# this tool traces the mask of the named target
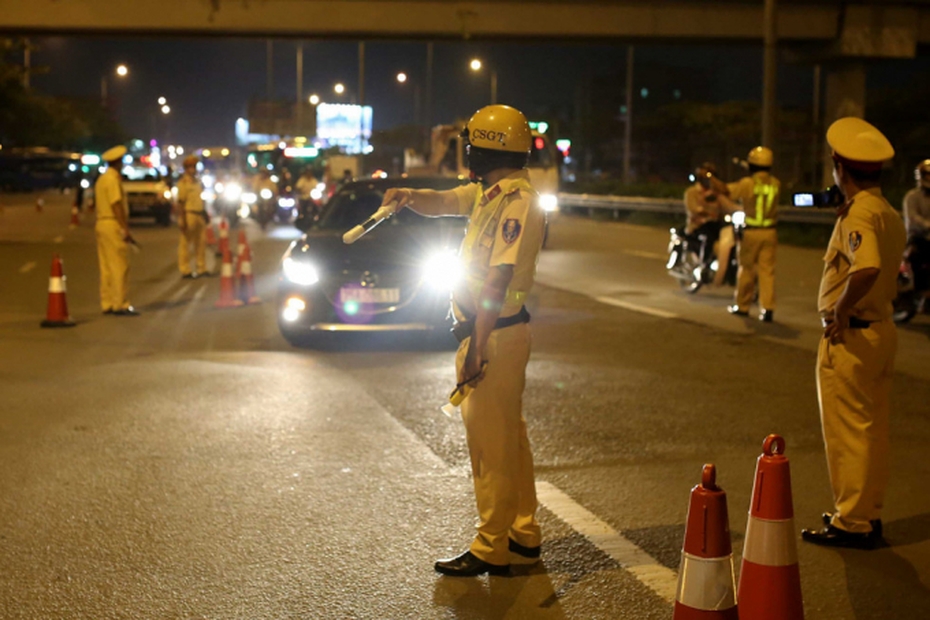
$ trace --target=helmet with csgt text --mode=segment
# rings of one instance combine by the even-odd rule
[[[528,122],[523,113],[512,107],[505,105],[491,105],[479,109],[469,120],[465,128],[464,133],[470,145],[477,148],[516,153],[529,153],[532,147],[532,137]]]
[[[770,168],[773,164],[773,153],[771,149],[763,146],[757,146],[748,153],[747,162],[751,165],[764,168]]]
[[[915,177],[918,182],[918,186],[919,186],[930,191],[930,159],[926,159],[918,164],[915,170]]]

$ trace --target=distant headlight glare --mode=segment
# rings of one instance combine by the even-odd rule
[[[304,286],[309,286],[319,282],[319,274],[315,267],[307,262],[298,260],[288,257],[283,262],[283,270],[285,278],[292,283]]]
[[[230,183],[225,186],[222,192],[225,199],[232,201],[238,200],[242,195],[242,190],[241,186],[237,183]]]
[[[267,188],[263,188],[260,192],[260,197],[264,200],[269,200],[273,197],[273,192],[269,189]]]
[[[250,205],[255,204],[257,199],[256,194],[251,192],[247,192],[242,194],[242,200],[245,204]]]
[[[437,289],[450,291],[456,286],[463,276],[461,262],[454,249],[432,254],[423,265],[423,281],[430,286]]]
[[[549,213],[558,211],[558,199],[556,195],[547,193],[539,195],[539,202],[540,206],[544,211]]]

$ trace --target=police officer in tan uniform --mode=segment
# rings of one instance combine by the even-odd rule
[[[541,535],[536,516],[537,503],[532,456],[522,412],[522,396],[530,347],[529,315],[523,305],[534,281],[536,265],[544,234],[545,217],[525,169],[532,139],[524,114],[509,106],[491,105],[476,111],[464,130],[471,176],[481,181],[447,191],[399,189],[385,192],[384,205],[396,201],[398,210],[406,206],[426,216],[467,215],[470,219],[460,255],[466,276],[453,292],[454,331],[461,342],[455,359],[459,384],[472,387],[461,406],[471,461],[479,519],[478,532],[468,551],[456,557],[437,561],[434,569],[449,576],[473,576],[485,573],[508,574],[510,563],[533,563],[540,558]]]
[[[128,229],[128,210],[120,172],[120,164],[128,150],[123,146],[117,146],[103,153],[102,158],[107,164],[107,170],[99,176],[94,187],[94,198],[96,210],[96,222],[95,226],[100,272],[100,287],[101,307],[104,314],[122,316],[135,316],[139,314],[128,301],[128,272],[129,268],[128,243],[133,242]]]
[[[205,237],[208,218],[202,198],[203,186],[197,175],[198,157],[191,155],[183,161],[184,173],[177,183],[176,214],[179,223],[180,235],[178,256],[179,260],[179,269],[183,278],[194,278],[207,273],[206,264],[206,250]],[[195,271],[191,270],[190,246],[194,246]]]
[[[827,140],[833,150],[834,179],[844,198],[824,260],[825,266],[820,288],[819,305],[825,331],[819,347],[817,381],[823,433],[835,512],[823,514],[824,528],[802,531],[803,540],[822,545],[871,549],[882,542],[881,514],[888,477],[890,396],[897,337],[891,315],[899,264],[907,240],[901,218],[883,197],[879,184],[882,162],[893,158],[894,148],[876,128],[859,118],[842,118],[828,129]]]
[[[771,173],[773,154],[769,148],[759,146],[750,151],[747,159],[751,175],[727,186],[730,200],[741,205],[740,209],[745,213],[745,225],[739,245],[739,266],[734,304],[728,307],[729,313],[740,316],[748,316],[758,278],[760,312],[759,319],[770,323],[774,316],[775,302],[774,277],[777,240],[777,212],[780,183]]]

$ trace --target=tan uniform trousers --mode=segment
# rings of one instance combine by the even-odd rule
[[[122,228],[116,219],[98,219],[95,226],[100,272],[100,291],[101,309],[105,311],[126,309],[131,305],[127,299],[128,285],[128,248],[123,236]]]
[[[478,532],[469,550],[477,557],[492,564],[505,565],[510,563],[508,537],[523,546],[534,547],[541,545],[541,533],[536,517],[537,504],[532,455],[522,411],[522,396],[525,384],[525,370],[530,355],[530,327],[525,323],[493,331],[488,339],[486,376],[468,395],[461,407],[471,461],[475,493],[479,517]],[[460,345],[456,359],[457,374],[462,367],[469,342],[467,338]]]
[[[191,274],[191,263],[190,247],[194,245],[194,254],[196,261],[196,273],[201,274],[206,273],[205,235],[206,229],[204,218],[196,212],[185,212],[186,229],[181,229],[178,255],[180,272],[184,275]]]
[[[831,524],[849,532],[866,533],[872,531],[869,521],[880,518],[889,475],[889,424],[893,366],[897,345],[897,334],[892,320],[873,323],[869,329],[846,329],[844,344],[831,345],[827,339],[821,339],[818,355],[818,391],[825,448],[836,512]]]
[[[777,232],[775,228],[748,228],[743,231],[739,247],[739,262],[736,303],[741,311],[748,311],[754,296],[756,280],[758,276],[760,307],[765,310],[775,310],[775,302],[774,277],[777,241]]]

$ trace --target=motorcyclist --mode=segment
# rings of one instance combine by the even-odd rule
[[[927,273],[930,268],[930,158],[919,163],[915,169],[916,187],[907,193],[903,201],[903,214],[908,237],[908,244],[905,253],[905,258],[910,264],[913,271],[915,289],[921,296],[921,307],[926,308],[925,300],[930,286],[930,278]]]
[[[725,217],[731,205],[726,198],[726,185],[718,178],[716,167],[713,163],[705,162],[694,171],[694,185],[685,190],[684,199],[687,218],[686,233],[691,239],[702,235],[706,236],[708,247],[714,248],[718,266],[713,282],[713,286],[722,286],[730,253],[735,244],[733,229],[726,224]]]
[[[256,195],[258,211],[258,220],[263,226],[272,219],[277,209],[277,201],[279,193],[277,184],[272,180],[270,172],[264,168],[258,174],[253,183],[253,191]]]
[[[303,170],[295,185],[299,201],[300,213],[305,216],[315,219],[317,206],[312,194],[318,186],[320,182],[315,175],[312,167],[308,166]]]

